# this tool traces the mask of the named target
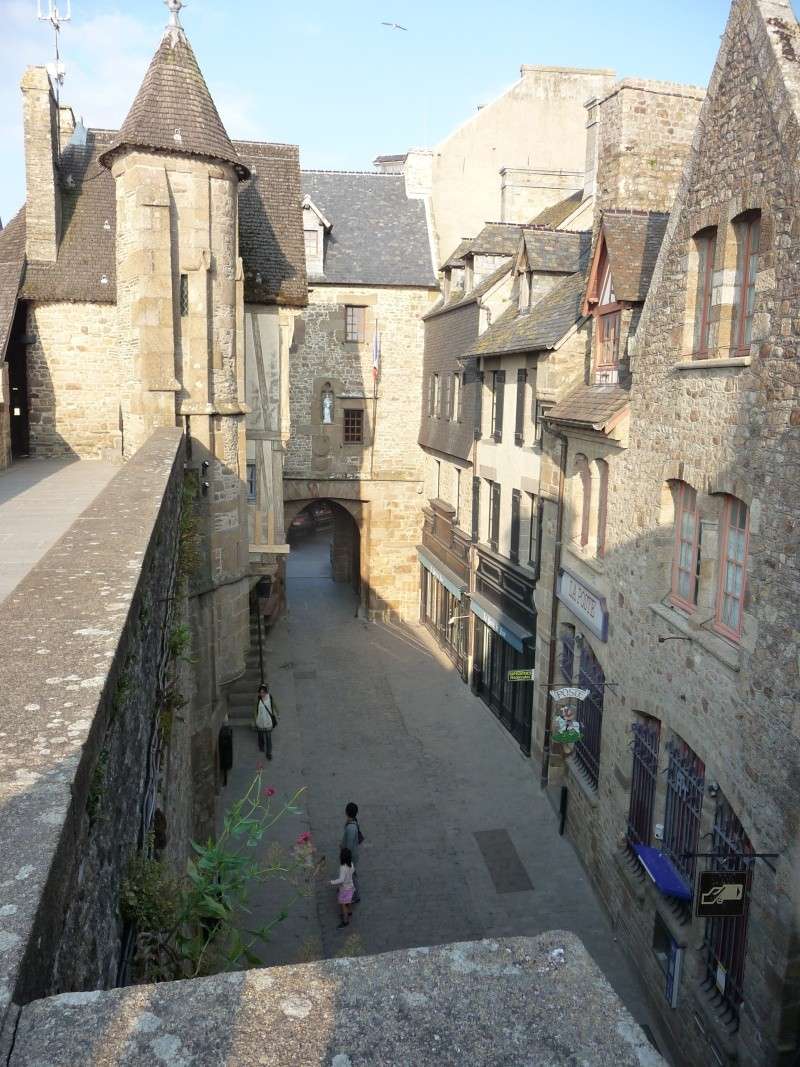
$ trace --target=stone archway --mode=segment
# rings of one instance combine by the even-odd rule
[[[330,562],[332,579],[336,582],[350,584],[357,595],[361,596],[363,585],[364,554],[362,550],[362,533],[363,515],[361,502],[321,495],[284,501],[285,528],[288,532],[294,519],[302,513],[312,511],[315,504],[327,504],[332,512]]]

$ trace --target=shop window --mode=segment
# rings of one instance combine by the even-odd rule
[[[695,360],[708,358],[711,323],[711,306],[713,282],[714,261],[717,231],[715,227],[710,227],[695,235],[693,239],[697,265],[693,347]]]
[[[651,842],[654,804],[658,777],[658,765],[660,734],[660,724],[658,720],[646,717],[632,724],[632,762],[630,795],[626,837],[630,844],[649,846]]]
[[[697,604],[699,570],[700,566],[700,523],[695,489],[684,481],[676,481],[671,484],[674,503],[675,525],[671,595],[672,603],[689,612],[693,612]]]
[[[598,459],[597,463],[598,477],[598,501],[597,524],[597,555],[600,559],[605,555],[607,516],[609,468],[607,462]]]
[[[746,503],[732,496],[726,496],[721,532],[719,585],[717,598],[716,627],[723,635],[735,641],[739,640],[742,630],[743,608],[746,583],[746,562],[748,542],[748,513]]]
[[[667,744],[668,759],[663,847],[691,891],[694,884],[696,860],[694,855],[698,850],[698,845],[705,779],[705,765],[686,743],[676,737]]]
[[[500,442],[502,438],[505,383],[505,371],[501,370],[492,372],[492,410],[491,414],[492,436],[496,442]]]
[[[345,340],[348,342],[364,342],[366,334],[366,308],[361,306],[345,305]]]
[[[591,785],[596,789],[598,784],[605,680],[603,669],[585,640],[581,648],[578,675],[578,686],[589,691],[587,698],[580,703],[577,717],[581,724],[581,738],[575,746],[575,758],[582,768]]]
[[[363,415],[364,413],[362,409],[345,409],[344,414],[344,443],[363,443]]]
[[[516,446],[522,446],[524,442],[524,426],[525,396],[527,380],[527,370],[524,368],[518,368],[517,373],[516,408],[515,413],[515,430],[514,441]]]
[[[257,496],[257,470],[255,462],[247,462],[247,496],[249,501],[254,502]]]
[[[758,259],[758,250],[760,235],[760,212],[749,212],[734,220],[737,249],[737,260],[734,293],[732,349],[737,354],[748,354],[751,342],[755,295],[755,287]]]
[[[676,1008],[678,1003],[678,994],[681,976],[684,950],[675,941],[660,914],[656,911],[652,945],[654,954],[660,965],[665,977],[664,993],[668,1002],[672,1008]]]
[[[707,986],[721,996],[728,1009],[737,1019],[743,999],[743,984],[753,860],[746,858],[753,854],[753,848],[739,820],[726,800],[720,795],[717,800],[710,851],[715,855],[709,868],[713,871],[729,871],[746,870],[745,905],[742,916],[731,918],[715,918],[706,920],[704,942]]]

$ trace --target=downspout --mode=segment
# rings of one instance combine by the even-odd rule
[[[563,531],[564,507],[564,490],[566,475],[568,440],[566,436],[554,429],[548,423],[548,431],[561,442],[561,455],[559,467],[559,477],[556,528],[553,563],[553,576],[551,596],[551,635],[549,646],[546,692],[546,708],[540,785],[543,790],[547,787],[549,779],[550,753],[553,706],[550,693],[554,680],[556,652],[556,641],[555,624],[558,602],[557,595]]]

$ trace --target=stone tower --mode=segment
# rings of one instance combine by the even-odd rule
[[[178,17],[181,0],[170,0],[171,19],[118,136],[98,159],[114,176],[116,196],[116,255],[119,358],[123,369],[120,385],[120,422],[125,456],[134,453],[156,427],[180,425],[186,433],[188,467],[195,470],[203,534],[203,566],[194,583],[191,607],[198,688],[194,698],[195,774],[212,780],[215,739],[224,704],[220,688],[241,673],[246,642],[249,586],[246,485],[243,272],[238,252],[238,186],[249,176],[225,130]]]

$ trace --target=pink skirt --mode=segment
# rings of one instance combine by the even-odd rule
[[[342,904],[348,904],[352,902],[354,891],[353,887],[348,888],[341,886],[338,891],[337,898],[338,902]]]

